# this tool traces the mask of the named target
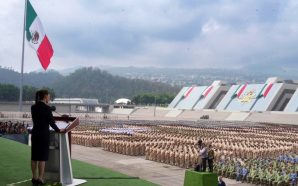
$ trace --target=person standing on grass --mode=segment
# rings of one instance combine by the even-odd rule
[[[50,106],[47,105],[50,100],[50,93],[46,90],[38,90],[36,94],[35,104],[31,106],[31,113],[33,122],[33,126],[31,140],[31,159],[32,181],[33,185],[46,185],[43,179],[45,167],[45,163],[48,159],[49,155],[50,133],[49,126],[50,126],[57,132],[65,132],[65,129],[59,129],[55,123],[52,112]],[[37,167],[38,169],[38,175],[37,172]]]

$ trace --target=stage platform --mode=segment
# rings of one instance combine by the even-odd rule
[[[22,186],[32,186],[31,181],[30,158],[30,147],[26,145],[10,140],[0,137],[0,147],[1,151],[0,156],[0,160],[1,164],[0,169],[0,185],[3,186],[13,185]],[[103,168],[76,160],[72,160],[73,170],[74,176],[79,179],[86,179],[87,183],[81,185],[84,186],[115,186],[113,185],[129,186],[133,185],[138,186],[151,186],[155,184],[149,182],[138,178],[139,177],[131,177],[121,173],[115,172],[105,168]],[[46,185],[55,186],[59,186],[59,184],[51,183]]]

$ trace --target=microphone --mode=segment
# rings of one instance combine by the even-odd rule
[[[50,106],[51,111],[55,112],[56,111],[56,107],[54,106]]]
[[[49,106],[51,111],[54,112],[60,116],[60,117],[67,118],[69,117],[69,115],[63,114],[61,114],[56,111],[56,107],[54,106]],[[67,121],[66,119],[66,123],[69,123],[68,119]],[[66,128],[67,128],[67,127],[66,126]]]
[[[60,116],[63,117],[69,117],[69,115],[63,114],[61,114],[56,111],[56,107],[54,106],[50,106],[50,110],[53,112],[54,112]]]
[[[54,106],[49,106],[51,111],[54,112],[60,116],[62,116],[62,114],[61,114],[56,111],[56,107]]]

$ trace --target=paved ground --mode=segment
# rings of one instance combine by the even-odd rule
[[[72,145],[72,158],[76,159],[93,164],[99,166],[123,173],[130,176],[135,176],[163,186],[183,186],[184,175],[185,169],[169,165],[146,160],[144,157],[136,157],[123,155],[105,151],[100,148],[93,148],[76,145]],[[237,183],[233,180],[228,179],[224,179],[224,180],[228,186],[252,186],[249,184],[243,184]]]

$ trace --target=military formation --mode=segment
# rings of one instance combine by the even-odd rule
[[[11,134],[23,134],[27,132],[27,130],[28,124],[25,124],[25,122],[13,121],[8,120],[6,121],[0,121],[0,135]]]
[[[162,121],[108,121],[108,123],[84,124],[78,127],[77,130],[72,132],[72,143],[92,147],[102,147],[104,150],[116,153],[133,156],[143,156],[148,160],[154,161],[184,168],[194,168],[201,163],[199,148],[197,143],[200,138],[206,146],[214,151],[214,171],[220,175],[234,179],[238,181],[264,185],[297,185],[298,157],[298,128],[294,126],[283,126],[255,123],[225,122],[190,122],[182,121],[178,122]]]
[[[240,160],[227,158],[228,159],[223,159],[215,164],[214,170],[219,174],[225,177],[228,177],[232,179],[236,179],[238,181],[251,183],[255,184],[266,185],[276,185],[280,186],[287,185],[291,185],[296,186],[297,182],[298,156],[296,155],[281,155],[276,159],[264,158],[248,159],[244,161]]]

